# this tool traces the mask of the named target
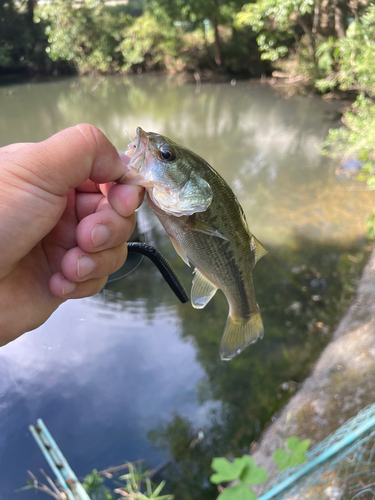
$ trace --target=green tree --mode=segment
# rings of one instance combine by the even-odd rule
[[[298,40],[301,31],[306,34],[311,59],[315,61],[315,50],[311,24],[306,17],[312,13],[314,6],[313,0],[262,0],[253,4],[246,4],[237,16],[238,24],[251,26],[253,30],[259,34],[257,39],[259,47],[262,52],[262,58],[274,61],[280,57],[285,56],[288,52],[291,41]]]
[[[331,38],[319,48],[320,66],[325,72],[326,77],[317,81],[317,87],[323,92],[337,87],[341,90],[355,90],[358,95],[350,110],[345,113],[342,120],[345,126],[338,129],[331,129],[327,139],[324,144],[325,153],[331,156],[340,156],[344,159],[351,157],[357,159],[361,166],[361,173],[359,178],[366,181],[370,189],[375,189],[375,153],[374,149],[375,137],[375,28],[375,5],[371,5],[364,15],[360,17],[358,21],[353,21],[348,27],[345,38],[335,40]],[[368,218],[369,236],[375,236],[375,216]]]
[[[35,26],[30,18],[30,13],[26,8],[25,4],[17,3],[12,0],[0,0],[0,68],[4,71],[18,71],[36,69],[41,65],[45,63],[47,58],[45,54],[46,40],[42,27]]]
[[[213,29],[214,39],[213,43],[214,61],[219,68],[223,65],[223,53],[222,48],[223,42],[221,38],[219,29],[220,25],[227,25],[232,27],[236,14],[245,2],[242,0],[234,0],[230,1],[220,0],[211,0],[204,2],[200,0],[158,0],[155,2],[151,2],[150,6],[153,12],[161,8],[173,21],[182,21],[189,22],[196,26],[203,26],[206,20],[210,21]]]
[[[260,0],[256,3],[246,4],[236,17],[239,25],[249,25],[258,35],[257,41],[262,52],[262,58],[274,61],[288,54],[291,47],[299,52],[306,43],[310,60],[316,66],[316,51],[321,41],[330,36],[336,39],[344,37],[348,17],[358,18],[359,12],[359,3],[340,0]],[[369,3],[365,1],[361,5]]]
[[[124,59],[123,69],[127,70],[133,67],[141,67],[146,70],[155,69],[170,69],[175,66],[181,44],[181,39],[177,29],[167,16],[158,15],[156,16],[147,11],[141,16],[134,19],[132,24],[123,30],[122,35],[123,39],[118,48]]]
[[[85,0],[82,7],[75,6],[72,0],[53,0],[53,1],[39,5],[35,13],[36,22],[43,21],[47,23],[46,31],[50,45],[46,50],[53,61],[62,60],[71,61],[79,72],[83,73],[93,70],[104,72],[118,70],[123,63],[122,53],[115,50],[121,38],[121,32],[128,21],[128,17],[121,13],[115,16],[111,15],[103,0]]]

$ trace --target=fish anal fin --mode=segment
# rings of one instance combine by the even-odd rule
[[[245,349],[249,345],[255,342],[258,338],[262,338],[264,330],[260,313],[256,312],[249,318],[240,318],[230,314],[228,316],[224,331],[220,346],[220,355],[222,360],[229,360],[233,358]]]
[[[255,236],[251,235],[251,249],[254,253],[255,259],[255,263],[261,258],[268,253],[268,252]]]
[[[196,220],[197,219],[191,217],[189,221],[186,226],[186,229],[196,231],[198,231],[211,236],[215,236],[225,240],[229,242],[228,238],[227,238],[218,231],[209,225],[202,221]]]
[[[192,306],[197,309],[203,309],[206,305],[216,293],[217,289],[208,279],[204,277],[202,273],[197,269],[195,269],[195,275],[192,282],[191,299]]]
[[[171,241],[177,253],[186,264],[190,267],[190,263],[188,257],[186,253],[178,242],[173,236],[169,235]]]

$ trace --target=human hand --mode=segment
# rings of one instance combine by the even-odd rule
[[[91,125],[83,124],[67,129],[40,143],[30,144],[13,144],[0,149],[0,346],[41,325],[61,303],[70,298],[80,298],[94,295],[105,285],[108,275],[121,267],[127,256],[126,242],[132,234],[136,222],[135,211],[143,201],[144,189],[137,186],[113,184],[126,172],[126,165],[115,148],[100,131]]]

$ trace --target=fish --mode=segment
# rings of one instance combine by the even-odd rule
[[[145,131],[137,127],[135,139],[129,145],[125,153],[131,158],[125,174],[118,182],[146,187],[148,205],[156,215],[170,238],[177,253],[188,266],[195,266],[191,292],[191,303],[194,308],[203,309],[220,288],[223,292],[229,305],[229,311],[220,345],[220,356],[222,360],[230,360],[259,338],[263,337],[264,329],[259,306],[256,301],[252,277],[252,272],[257,261],[268,252],[265,248],[249,229],[244,212],[233,191],[220,174],[201,157],[189,149],[160,134]]]

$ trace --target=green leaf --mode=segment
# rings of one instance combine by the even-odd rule
[[[262,467],[257,467],[255,464],[254,458],[247,455],[245,455],[240,459],[246,464],[240,476],[241,481],[247,484],[259,484],[265,482],[267,478],[267,474],[266,470]]]
[[[240,477],[242,471],[246,464],[243,460],[239,458],[235,458],[233,462],[228,461],[225,457],[221,457],[212,459],[211,468],[217,472],[210,477],[210,481],[215,484],[218,484],[222,482],[226,482],[231,481]]]
[[[273,457],[274,461],[279,464],[278,466],[278,470],[281,471],[288,467],[290,465],[289,460],[290,462],[290,454],[286,451],[282,449],[278,449],[274,452]]]
[[[306,440],[302,441],[297,437],[291,437],[287,439],[286,443],[290,451],[291,452],[281,449],[275,450],[273,457],[275,462],[279,464],[278,470],[281,471],[287,467],[294,466],[297,464],[304,463],[306,459],[306,452],[310,444],[310,440]]]
[[[230,487],[226,489],[218,496],[217,500],[256,500],[256,496],[253,490],[245,485],[241,483],[233,487]]]
[[[303,455],[305,459],[305,454],[309,446],[311,441],[309,439],[303,440],[305,441],[300,441],[298,437],[291,437],[286,440],[288,448],[293,452],[291,453],[293,453],[297,455]]]
[[[29,484],[16,490],[15,491],[15,492],[19,492],[24,491],[31,489],[34,489],[34,485],[33,484]]]

